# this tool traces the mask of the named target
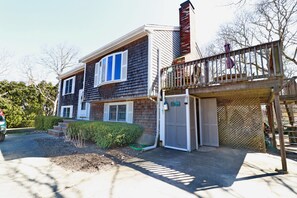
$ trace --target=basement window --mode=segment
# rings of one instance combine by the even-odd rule
[[[59,116],[66,118],[71,118],[73,117],[72,113],[73,115],[73,105],[70,105],[66,106],[61,106],[61,115]]]
[[[104,116],[103,120],[106,121],[118,122],[122,122],[133,123],[133,102],[132,101],[130,102],[109,103],[105,103],[104,106]]]

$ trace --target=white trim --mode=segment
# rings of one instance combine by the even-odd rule
[[[196,99],[198,98],[194,97],[194,108],[195,114],[194,112],[195,116],[195,135],[196,141],[195,139],[196,145],[196,150],[200,149],[199,148],[198,143],[198,136],[197,132],[198,134],[197,121],[197,103]]]
[[[126,50],[124,51],[117,52],[110,54],[109,54],[100,59],[95,65],[94,76],[94,87],[98,87],[106,84],[110,84],[114,83],[123,82],[127,80],[127,76],[128,58],[128,50]],[[120,67],[121,71],[120,75],[120,79],[115,79],[116,56],[118,55],[121,55],[121,63]],[[112,57],[111,74],[111,80],[107,80],[108,68],[108,60],[111,56]],[[123,75],[122,75],[124,66],[126,71],[125,79]],[[126,59],[126,64],[124,65],[123,64],[124,55],[127,56]],[[102,78],[102,72],[104,66],[104,78]],[[105,66],[103,63],[105,59]]]
[[[66,108],[70,108],[70,111],[68,119],[69,118],[73,118],[73,105],[64,105],[66,106],[61,106],[60,118],[61,117],[63,117],[63,110]]]
[[[184,97],[188,97],[188,104],[186,104],[186,125],[187,141],[187,149],[190,153],[191,149],[191,136],[190,125],[191,127],[190,123],[191,125],[190,120],[190,100],[189,91],[190,90],[186,89],[186,96]]]
[[[69,78],[63,80],[63,90],[62,95],[64,96],[65,95],[74,94],[75,90],[75,84],[76,76],[73,76]],[[65,93],[66,89],[65,91],[66,87],[66,82],[72,79],[72,85],[71,92],[69,93]]]
[[[89,62],[99,57],[109,53],[136,40],[143,37],[148,34],[149,31],[158,30],[176,31],[180,31],[180,28],[176,26],[153,25],[152,25],[148,24],[140,27],[115,40],[94,51],[83,57],[79,60],[80,62],[84,63]]]
[[[181,94],[177,95],[169,95],[165,97],[182,97],[183,96],[184,97],[188,95],[185,94]]]
[[[150,96],[152,91],[152,57],[153,51],[152,53],[153,47],[152,42],[153,44],[153,38],[154,38],[152,33],[150,31],[148,34],[148,68],[147,66],[148,72],[148,77],[147,81],[148,85],[147,95]]]
[[[163,147],[168,148],[182,151],[187,151],[189,150],[181,148],[169,146],[165,146]]]
[[[202,133],[202,123],[201,125],[202,121],[201,118],[202,120],[201,115],[202,117],[201,112],[201,100],[199,97],[199,131],[200,141],[200,145],[203,146],[202,141],[203,143],[202,138],[203,140]]]
[[[60,102],[61,94],[62,83],[61,79],[59,79],[58,90],[58,95],[57,93],[58,97],[57,105],[56,109],[57,107],[55,114],[57,116],[61,115],[60,114],[60,104],[61,100]],[[62,91],[63,93],[63,90]]]
[[[76,74],[84,70],[85,68],[85,64],[78,64],[80,65],[62,74],[57,78],[62,79],[63,79]]]
[[[103,114],[104,116],[103,121],[112,122],[120,122],[133,123],[134,106],[134,105],[133,101],[128,101],[124,102],[118,102],[108,103],[104,103],[104,110]],[[126,120],[124,121],[113,121],[109,120],[109,112],[110,106],[114,106],[112,105],[116,106],[121,105],[126,105]],[[129,111],[129,105],[131,105],[132,111]],[[132,114],[130,119],[131,119],[129,122],[129,114]]]
[[[165,114],[164,105],[163,107],[165,100],[165,93],[167,93],[163,90],[162,89],[163,94],[162,95],[162,101],[160,103],[160,139],[163,143],[164,146],[165,144]]]

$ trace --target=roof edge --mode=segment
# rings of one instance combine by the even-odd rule
[[[64,79],[78,73],[82,71],[84,71],[85,64],[80,63],[78,66],[66,72],[61,74],[58,78],[58,79],[62,80],[60,79]]]
[[[151,24],[148,24],[141,26],[126,34],[113,41],[90,53],[80,59],[79,62],[84,63],[90,62],[91,61],[97,58],[102,55],[109,53],[117,48],[121,47],[131,42],[143,37],[149,34],[151,30],[152,31],[158,30],[171,31],[178,31],[180,30],[179,26],[171,26],[159,25]]]

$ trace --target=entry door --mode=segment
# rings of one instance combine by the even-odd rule
[[[184,96],[176,96],[174,97],[166,97],[166,101],[168,104],[168,110],[165,111],[165,147],[177,149],[182,150],[187,150],[187,137],[186,116],[186,107],[184,103]]]
[[[215,98],[210,98],[212,99],[201,99],[200,102],[200,123],[201,145],[218,147],[219,145],[218,130],[217,109],[217,103]]]
[[[78,105],[77,115],[77,119],[89,120],[88,119],[89,115],[88,111],[89,113],[89,103],[86,103],[86,102],[82,100],[83,96],[84,92],[83,94],[83,89],[81,89],[80,91],[79,89]]]

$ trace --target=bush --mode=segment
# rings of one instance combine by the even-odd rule
[[[40,130],[46,130],[54,128],[52,127],[59,124],[58,123],[63,121],[63,118],[54,116],[36,116],[35,121],[35,129]]]
[[[44,116],[37,116],[35,117],[35,121],[34,125],[36,130],[43,130],[43,126]]]
[[[107,122],[98,122],[80,121],[78,122],[69,123],[67,130],[67,134],[69,138],[75,139],[82,138],[80,139],[94,141],[99,147],[104,148],[118,147],[125,146],[129,144],[134,143],[141,135],[144,129],[138,125],[134,124],[123,123]]]

